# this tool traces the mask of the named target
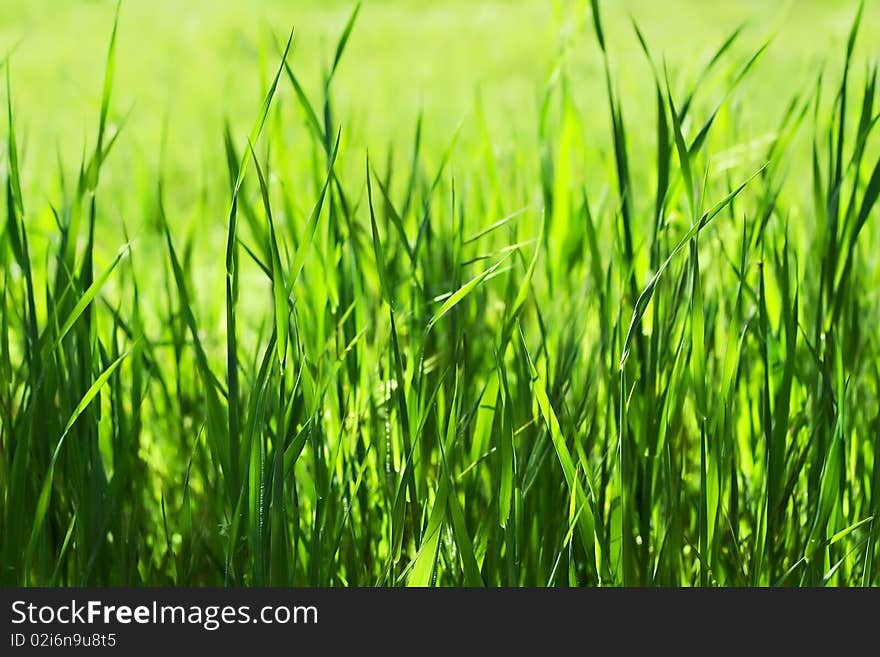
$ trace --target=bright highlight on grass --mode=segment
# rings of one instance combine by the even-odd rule
[[[162,174],[140,184],[152,190],[140,217],[123,217],[125,244],[106,244],[98,208],[115,204],[100,184],[127,129],[111,127],[117,30],[112,26],[97,128],[75,176],[59,174],[51,235],[33,228],[33,212],[45,199],[23,197],[20,169],[24,146],[17,132],[15,53],[0,58],[7,89],[4,161],[5,220],[0,239],[0,583],[6,585],[409,585],[413,586],[880,585],[880,315],[877,208],[880,185],[876,64],[854,56],[863,9],[855,6],[850,37],[808,90],[765,110],[779,117],[773,138],[739,134],[728,105],[746,81],[761,77],[765,44],[740,62],[732,53],[744,30],[733,31],[691,83],[670,71],[635,21],[627,45],[605,33],[600,1],[583,4],[594,39],[580,44],[600,59],[606,96],[579,110],[563,68],[555,73],[542,100],[534,167],[500,161],[491,148],[490,126],[480,120],[481,144],[452,143],[444,152],[423,152],[421,120],[412,144],[395,144],[396,158],[352,149],[333,100],[333,82],[358,23],[359,5],[343,26],[316,96],[304,91],[295,33],[278,43],[273,70],[249,134],[224,133],[226,187],[209,189],[229,210],[225,217],[199,216],[195,232],[183,233]],[[618,83],[615,48],[640,47],[651,73],[653,106],[637,111]],[[584,169],[577,154],[590,149],[604,153],[607,166]],[[608,123],[603,144],[585,140],[584,123]],[[633,135],[654,145],[649,157],[633,148]],[[219,250],[212,231],[220,224],[227,232]]]

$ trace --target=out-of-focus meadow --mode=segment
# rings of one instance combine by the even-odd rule
[[[538,110],[548,81],[558,65],[564,67],[589,135],[600,136],[608,129],[602,62],[589,33],[589,3],[566,0],[444,0],[428,3],[415,0],[374,0],[366,2],[333,88],[347,143],[384,151],[390,142],[407,149],[420,111],[424,118],[424,141],[437,158],[461,123],[463,152],[476,138],[475,108],[479,105],[500,152],[528,152],[536,142]],[[321,73],[354,3],[343,0],[192,0],[125,0],[120,25],[113,120],[128,119],[114,157],[117,166],[107,172],[110,186],[137,187],[143,167],[157,167],[164,139],[166,176],[182,202],[193,202],[203,177],[223,174],[212,166],[222,154],[222,125],[226,118],[240,131],[250,125],[289,29],[296,29],[291,64],[309,91],[318,88]],[[732,29],[744,24],[746,33],[735,45],[728,66],[732,69],[769,37],[774,37],[756,76],[744,82],[734,105],[745,136],[760,137],[772,129],[791,94],[811,89],[820,70],[840,56],[854,5],[849,0],[746,0],[734,3],[711,0],[617,0],[607,3],[607,29],[616,81],[627,99],[626,117],[636,125],[653,110],[649,69],[629,22],[635,18],[655,53],[665,58],[674,77],[693,78]],[[58,151],[68,167],[76,167],[99,104],[107,35],[115,4],[110,0],[33,0],[0,4],[0,54],[13,47],[12,84],[26,152],[22,169],[26,189],[45,187],[57,166]],[[880,8],[869,2],[856,57],[867,54],[880,37]],[[636,142],[651,135],[646,131],[633,131]]]

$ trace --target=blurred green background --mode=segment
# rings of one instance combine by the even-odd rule
[[[335,86],[336,106],[349,142],[384,149],[389,142],[410,142],[418,111],[424,112],[427,150],[446,143],[462,120],[467,141],[475,99],[480,94],[492,133],[501,149],[530,144],[535,139],[539,100],[564,42],[570,43],[566,67],[581,107],[602,106],[595,116],[606,117],[598,48],[584,23],[587,3],[544,0],[501,1],[443,0],[366,0]],[[156,165],[163,125],[167,127],[169,173],[193,174],[222,151],[221,130],[224,116],[239,130],[246,130],[256,111],[278,54],[274,39],[283,40],[292,26],[297,31],[292,66],[312,90],[354,3],[349,0],[124,0],[122,10],[112,116],[117,119],[131,110],[112,168]],[[741,61],[770,35],[776,36],[761,66],[760,84],[746,83],[750,111],[743,118],[757,134],[773,125],[791,92],[809,87],[826,59],[836,66],[856,4],[855,0],[740,0],[734,3],[709,0],[620,0],[604,3],[617,78],[636,93],[650,73],[627,19],[630,14],[642,28],[654,52],[665,56],[674,74],[694,75],[727,33],[743,22],[748,25],[730,61]],[[25,187],[45,187],[47,167],[55,171],[58,151],[68,166],[75,166],[88,137],[93,139],[105,56],[115,3],[111,0],[4,0],[0,5],[0,53],[14,48],[11,60],[13,97],[26,153],[24,167]],[[876,47],[880,33],[880,2],[868,2],[860,49]],[[630,120],[638,120],[639,104],[624,107]],[[596,134],[605,132],[605,117]]]
[[[490,117],[500,120],[502,132],[534,131],[537,102],[565,34],[575,37],[571,72],[591,92],[602,89],[597,48],[581,22],[586,15],[581,3],[546,0],[435,0],[366,0],[336,85],[337,102],[358,136],[388,140],[403,132],[408,137],[419,109],[425,112],[428,139],[445,140],[472,108],[476,91],[481,90]],[[217,141],[223,116],[247,123],[256,112],[267,75],[277,59],[272,34],[282,41],[292,26],[297,31],[293,64],[301,77],[314,82],[354,4],[349,0],[124,0],[122,7],[114,109],[119,114],[132,107],[128,130],[140,142],[155,140],[166,118],[173,142]],[[748,89],[766,101],[811,82],[822,63],[841,48],[857,3],[853,0],[740,0],[731,3],[712,0],[618,0],[605,3],[606,21],[619,74],[627,81],[649,73],[625,15],[635,17],[655,51],[667,56],[671,69],[695,71],[734,27],[747,21],[747,32],[737,49],[743,55],[755,49],[769,34],[777,35],[762,65],[761,87]],[[40,147],[91,131],[99,99],[104,60],[115,3],[111,0],[4,0],[0,5],[0,53],[16,46],[12,61],[12,83],[23,130]],[[867,2],[861,46],[868,50],[880,38],[880,2]],[[820,25],[822,38],[813,38]]]

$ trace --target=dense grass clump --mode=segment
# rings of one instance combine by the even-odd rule
[[[880,585],[880,309],[876,219],[880,180],[876,65],[853,61],[862,10],[841,53],[809,89],[764,111],[778,115],[778,128],[767,140],[741,133],[727,105],[747,78],[760,77],[763,47],[741,61],[733,56],[734,31],[693,81],[679,80],[653,52],[636,23],[633,37],[651,71],[650,105],[629,122],[597,0],[588,7],[607,91],[584,112],[574,103],[564,67],[551,78],[541,105],[537,147],[503,160],[492,150],[491,127],[477,115],[480,140],[424,153],[421,121],[410,144],[366,153],[346,143],[346,118],[336,116],[332,90],[359,12],[353,11],[323,73],[320,96],[306,94],[293,55],[295,37],[278,45],[276,66],[250,134],[223,134],[226,160],[211,164],[226,183],[205,191],[229,210],[221,218],[204,209],[187,232],[167,194],[165,173],[139,183],[141,213],[104,226],[98,208],[116,205],[100,184],[126,131],[111,126],[116,28],[110,41],[97,132],[74,177],[59,170],[50,235],[32,229],[33,207],[47,201],[22,194],[12,54],[2,59],[8,94],[2,175],[6,215],[0,241],[0,583],[6,585]],[[582,126],[608,121],[604,143],[588,140]],[[605,166],[585,166],[584,152],[601,153]]]

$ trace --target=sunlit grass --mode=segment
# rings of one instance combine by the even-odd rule
[[[851,31],[828,42],[824,69],[757,101],[742,89],[779,85],[771,64],[772,31],[750,26],[729,31],[685,76],[652,45],[649,30],[594,1],[559,16],[581,28],[561,53],[532,116],[531,134],[510,151],[496,148],[496,138],[522,129],[522,117],[504,114],[484,92],[471,115],[440,141],[430,110],[412,124],[352,138],[353,122],[334,95],[368,6],[340,17],[337,38],[318,61],[298,58],[299,31],[287,42],[268,29],[263,57],[269,63],[245,131],[232,120],[212,147],[147,139],[155,152],[117,151],[131,136],[128,105],[119,106],[119,49],[125,37],[113,25],[96,120],[78,167],[44,168],[44,199],[23,182],[15,52],[0,61],[8,82],[3,169],[6,218],[0,238],[0,563],[6,584],[347,585],[865,585],[879,582],[877,513],[880,509],[880,360],[875,214],[880,185],[875,64],[858,51],[861,9],[847,9]],[[589,51],[595,79],[585,102],[576,65]],[[648,71],[634,90],[628,65]],[[391,118],[400,98],[384,98]]]

